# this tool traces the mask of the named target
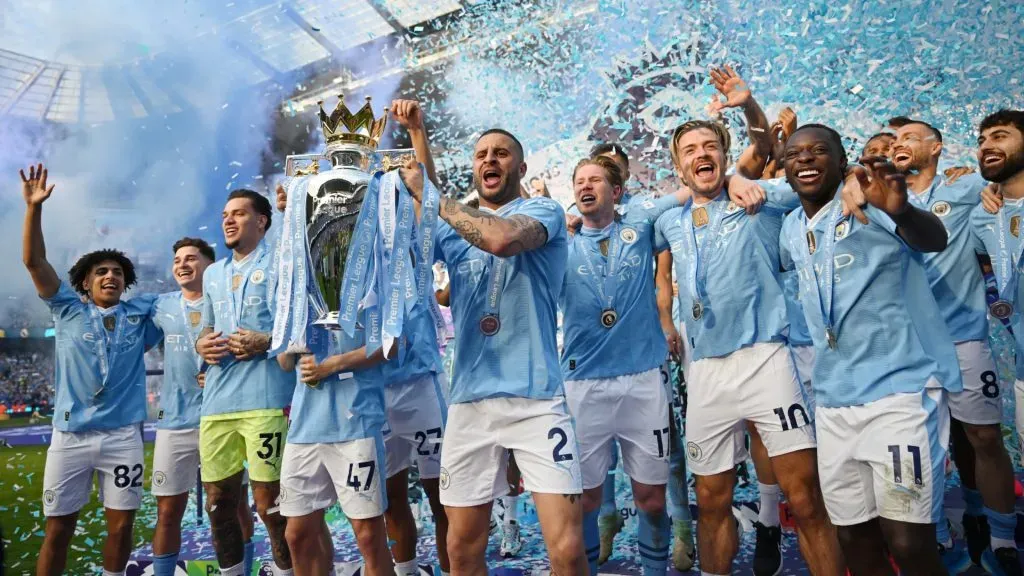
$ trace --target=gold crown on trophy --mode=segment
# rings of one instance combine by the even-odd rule
[[[343,95],[339,95],[339,100],[333,112],[328,116],[324,110],[322,101],[318,101],[320,122],[322,130],[328,145],[335,143],[355,143],[376,149],[383,134],[387,119],[387,110],[379,119],[375,119],[370,102],[372,97],[366,97],[366,103],[354,115],[345,104]]]

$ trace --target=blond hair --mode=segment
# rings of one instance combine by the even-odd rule
[[[716,121],[700,120],[690,120],[679,126],[673,131],[670,143],[670,151],[674,167],[679,165],[679,157],[677,148],[677,144],[680,138],[685,134],[692,131],[702,129],[707,129],[714,133],[719,142],[722,146],[724,156],[728,159],[731,137],[727,128],[721,123]]]

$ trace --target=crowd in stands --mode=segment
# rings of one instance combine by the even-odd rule
[[[20,352],[8,353],[0,352],[0,413],[17,413],[30,412],[34,406],[44,413],[48,411],[53,395],[53,374],[54,370],[53,355],[42,352]]]

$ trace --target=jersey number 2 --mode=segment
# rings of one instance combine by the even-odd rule
[[[573,460],[573,455],[570,453],[561,453],[568,441],[567,435],[563,429],[558,427],[556,427],[549,430],[548,439],[553,439],[557,436],[558,440],[553,450],[553,461],[558,462],[569,461]]]

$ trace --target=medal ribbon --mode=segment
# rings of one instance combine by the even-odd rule
[[[801,243],[803,254],[807,254],[807,267],[815,288],[815,297],[822,320],[827,332],[836,336],[833,325],[832,312],[834,276],[834,254],[836,227],[843,218],[842,212],[841,191],[841,186],[826,216],[825,228],[820,246],[816,251],[822,253],[822,273],[818,275],[807,239],[808,231],[813,231],[805,220],[801,224],[800,229],[804,237]]]
[[[1006,216],[1007,211],[1004,205],[996,215],[998,244],[999,248],[999,273],[997,279],[999,298],[1009,302],[1016,302],[1016,293],[1019,280],[1018,268],[1021,262],[1022,255],[1024,255],[1024,242],[1020,243],[1015,249],[1011,250],[1008,244],[1008,228]]]
[[[226,295],[229,306],[228,322],[229,326],[228,332],[235,332],[241,324],[241,318],[242,304],[244,304],[244,293],[251,274],[248,270],[242,276],[239,288],[239,304],[236,308],[235,294],[233,289],[232,278],[235,267],[235,263],[232,255],[225,264],[225,277]],[[263,257],[266,251],[266,244],[262,239],[257,248],[249,256],[249,270],[256,268],[259,262]]]
[[[685,249],[690,256],[687,260],[687,282],[691,297],[694,301],[703,302],[706,290],[707,269],[713,252],[717,249],[720,244],[721,229],[726,215],[725,206],[718,206],[722,193],[718,198],[703,205],[704,209],[710,213],[710,223],[698,251],[696,237],[696,231],[692,218],[693,210],[698,209],[690,200],[690,206],[688,210],[684,210],[681,219]]]
[[[507,266],[507,259],[498,257],[494,255],[489,255],[488,260],[489,273],[488,290],[485,296],[485,313],[481,318],[492,315],[500,318],[499,309],[503,291],[503,286],[505,278],[505,270]],[[503,217],[520,204],[524,199],[517,199],[502,207],[495,213]]]
[[[185,335],[189,342],[188,352],[196,365],[197,370],[201,369],[203,361],[195,350],[196,343],[198,338],[198,332],[194,330],[190,321],[189,311],[192,307],[188,303],[183,294],[179,295],[179,301]],[[197,327],[201,330],[202,326]]]
[[[111,313],[115,319],[115,328],[113,332],[113,338],[103,323],[104,316],[96,305],[90,301],[88,305],[93,326],[93,331],[99,336],[96,343],[96,350],[100,368],[101,386],[96,394],[103,390],[108,382],[110,367],[116,360],[119,353],[118,349],[123,337],[126,326],[124,307],[119,304],[116,310]]]
[[[594,236],[588,236],[582,229],[580,234],[575,235],[573,240],[584,259],[586,275],[590,282],[596,289],[598,295],[605,309],[614,309],[613,305],[614,297],[617,291],[618,281],[617,271],[624,242],[619,242],[620,224],[614,221],[602,231],[600,235]],[[594,240],[600,241],[606,231],[609,235],[608,256],[603,275],[599,275],[597,268],[593,263],[593,257],[588,245]]]

